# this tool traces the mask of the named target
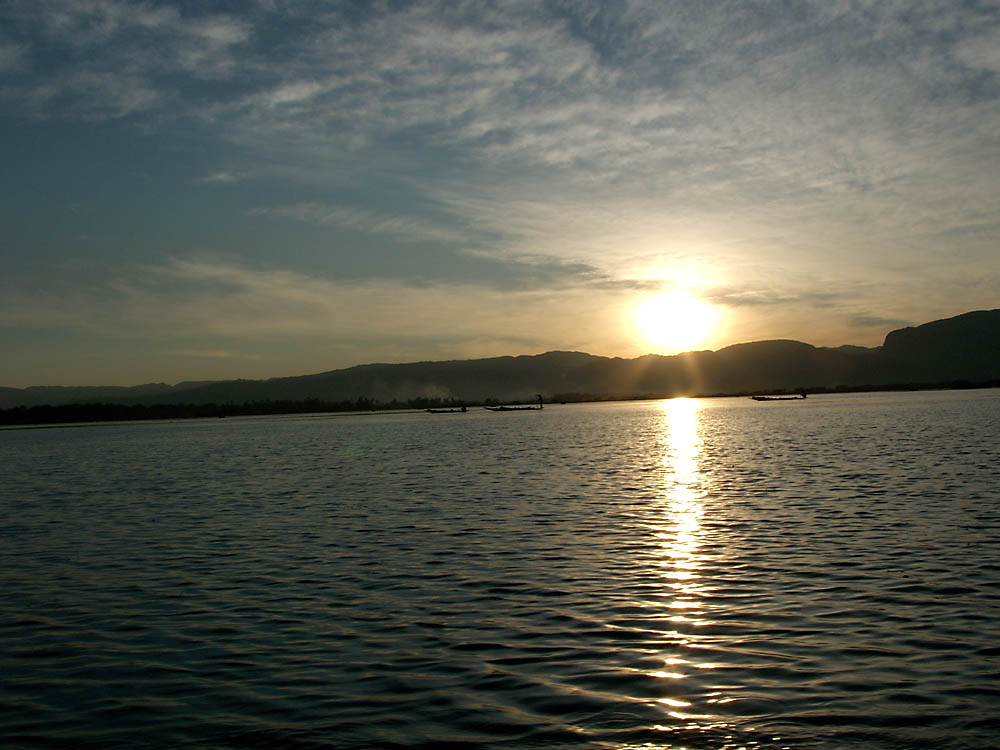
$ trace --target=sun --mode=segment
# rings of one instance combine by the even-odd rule
[[[635,306],[635,320],[638,332],[648,345],[660,353],[676,353],[693,350],[706,341],[712,332],[717,316],[715,309],[708,304],[691,296],[686,292],[677,290],[666,292],[646,298]]]

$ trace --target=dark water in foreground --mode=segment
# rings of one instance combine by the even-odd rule
[[[758,404],[742,399],[565,406],[509,414],[324,416],[96,426],[0,432],[0,743],[3,747],[436,748],[1000,748],[1000,390],[824,396],[801,402]]]

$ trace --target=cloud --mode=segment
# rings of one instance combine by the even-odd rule
[[[86,120],[103,120],[120,118],[151,109],[158,104],[163,93],[150,87],[139,77],[103,72],[81,71],[69,74],[59,82],[50,82],[37,87],[31,91],[27,101],[35,112],[43,113],[67,99],[75,99],[76,117]]]
[[[81,117],[85,119],[115,119],[139,113],[162,112],[163,106],[182,111],[198,105],[190,82],[226,77],[238,65],[232,49],[249,40],[250,26],[244,21],[224,15],[186,16],[177,7],[110,0],[50,0],[43,2],[12,0],[1,14],[14,34],[24,39],[19,46],[23,67],[30,73],[8,90],[8,96],[16,96],[37,117]],[[188,85],[176,79],[178,74],[188,77]]]
[[[239,172],[225,171],[218,171],[205,176],[200,179],[200,182],[210,184],[234,184],[246,179],[247,175]]]
[[[247,353],[216,349],[208,350],[195,350],[183,349],[171,352],[172,355],[184,357],[211,359],[230,359],[253,360],[260,360],[263,356],[258,353]]]
[[[957,59],[970,68],[974,70],[988,71],[994,74],[1000,73],[1000,30],[994,27],[981,33],[957,42],[955,51]]]
[[[285,105],[306,103],[324,91],[324,85],[314,82],[302,81],[280,85],[268,91],[255,95],[254,99],[265,107],[272,108]]]
[[[0,39],[0,73],[21,71],[25,66],[26,60],[26,48],[24,45],[10,42]]]
[[[511,346],[539,347],[554,340],[580,347],[605,325],[607,306],[595,305],[594,290],[500,290],[477,284],[409,284],[391,279],[348,283],[275,268],[254,268],[234,261],[191,257],[122,268],[109,281],[91,287],[50,285],[45,291],[18,292],[13,286],[0,295],[0,315],[7,325],[39,330],[59,328],[105,339],[158,341],[172,351],[201,352],[242,351],[249,347],[255,352],[294,340],[314,346],[343,346],[346,342],[367,352],[382,351],[398,361],[399,357],[426,358],[434,349],[451,358],[506,353]],[[625,334],[612,332],[596,337],[609,340],[622,339]],[[357,363],[363,355],[356,353],[344,365]],[[600,292],[613,302],[616,292]]]
[[[251,215],[279,219],[289,219],[321,226],[332,226],[390,236],[399,240],[416,242],[431,241],[454,243],[469,239],[465,233],[447,228],[443,224],[412,216],[385,214],[355,206],[318,204],[313,202],[292,205],[256,208],[249,211]]]
[[[739,288],[729,288],[713,289],[706,294],[706,299],[715,304],[720,304],[735,308],[746,307],[763,307],[786,306],[799,303],[803,298],[798,294],[791,294],[774,289],[750,288],[741,287]]]
[[[850,320],[850,325],[858,328],[875,328],[882,332],[888,332],[888,330],[909,325],[908,321],[892,318],[888,318],[874,314],[865,314],[862,313],[851,316]]]
[[[237,17],[182,12],[171,6],[93,0],[86,2],[14,3],[13,19],[21,29],[38,29],[65,56],[27,92],[36,111],[82,107],[89,116],[119,117],[140,112],[195,118],[268,161],[308,174],[354,172],[364,164],[445,184],[462,176],[452,159],[467,159],[473,176],[499,168],[507,184],[527,178],[576,187],[655,191],[667,198],[693,203],[692,185],[707,202],[762,195],[782,200],[834,193],[844,200],[948,167],[939,142],[942,128],[971,145],[988,138],[995,116],[983,118],[965,93],[984,89],[982,70],[995,70],[997,19],[986,12],[933,2],[917,7],[886,2],[861,11],[836,3],[802,5],[797,13],[777,13],[764,8],[634,2],[613,11],[601,5],[555,4],[547,12],[530,3],[509,3],[494,9],[476,4],[425,2],[394,9],[379,5],[360,15],[339,9],[277,12],[265,3]],[[226,86],[202,86],[212,78],[226,81]],[[975,22],[980,32],[962,33]]]

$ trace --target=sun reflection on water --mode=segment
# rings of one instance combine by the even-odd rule
[[[666,401],[663,436],[664,450],[662,461],[665,470],[663,490],[668,523],[656,535],[661,540],[663,556],[669,560],[668,570],[664,573],[677,593],[670,607],[676,609],[698,609],[701,590],[697,571],[700,565],[697,553],[702,533],[701,523],[703,490],[698,460],[702,444],[698,429],[698,416],[699,402],[694,399],[677,398]]]
[[[672,613],[666,619],[676,626],[677,645],[693,647],[698,643],[697,629],[706,624],[706,591],[699,572],[704,563],[699,549],[703,543],[704,479],[700,464],[702,441],[699,431],[700,402],[694,399],[676,398],[664,402],[661,435],[663,478],[662,495],[662,516],[654,532],[660,546],[661,572],[671,593],[666,608]],[[717,717],[700,712],[691,704],[697,700],[695,695],[674,696],[660,701],[671,710],[667,714],[676,720],[684,722],[687,730],[703,731],[712,726],[718,727]],[[675,679],[683,677],[683,669],[700,670],[704,665],[674,656],[665,659],[665,665],[675,665],[669,670],[660,673]]]

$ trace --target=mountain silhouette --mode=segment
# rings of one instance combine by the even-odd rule
[[[0,388],[0,408],[43,404],[96,403],[139,404],[217,404],[318,399],[324,401],[404,402],[420,398],[482,403],[487,400],[508,401],[543,394],[548,398],[622,398],[728,394],[810,389],[1000,383],[1000,309],[974,312],[889,332],[882,347],[817,347],[797,341],[778,340],[741,343],[715,351],[692,352],[671,356],[647,355],[631,359],[603,357],[579,352],[553,351],[543,354],[466,360],[363,365],[311,375],[267,379],[144,385],[133,387],[60,387]]]

